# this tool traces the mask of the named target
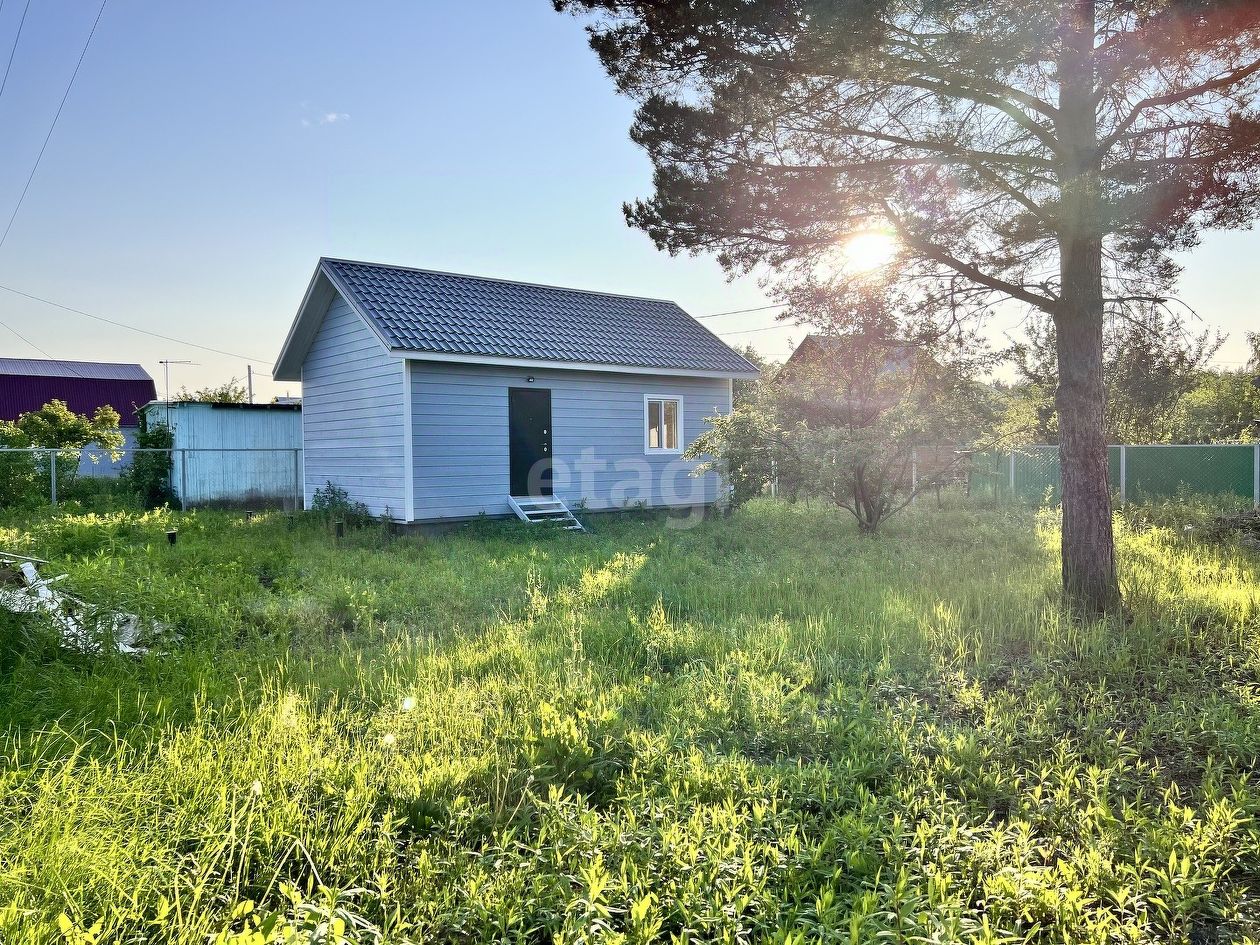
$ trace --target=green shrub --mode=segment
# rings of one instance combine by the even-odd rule
[[[137,494],[142,505],[147,508],[155,508],[178,503],[171,484],[173,433],[166,424],[160,421],[150,421],[148,413],[140,415],[140,424],[136,437],[136,450],[123,481]]]
[[[339,519],[350,525],[360,526],[372,520],[372,516],[366,504],[351,499],[348,490],[329,481],[322,487],[316,488],[312,496],[311,510],[328,520]]]
[[[30,507],[52,500],[52,481],[55,475],[59,495],[66,495],[77,481],[81,450],[91,445],[116,456],[124,441],[119,429],[119,414],[110,406],[99,407],[91,416],[75,414],[63,401],[54,399],[39,409],[21,414],[16,421],[0,421],[0,448],[36,451],[0,453],[0,507]]]

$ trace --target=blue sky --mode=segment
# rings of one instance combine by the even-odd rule
[[[626,137],[632,107],[616,96],[585,43],[579,22],[554,14],[546,0],[363,2],[164,4],[109,0],[73,91],[0,257],[0,283],[85,311],[258,359],[257,370],[269,370],[318,256],[325,254],[668,298],[697,315],[764,304],[765,297],[752,278],[730,283],[710,259],[671,259],[623,224],[619,205],[650,190],[648,162]],[[0,106],[5,145],[0,152],[0,230],[17,200],[94,18],[95,0],[32,0]],[[143,362],[161,383],[159,358],[199,361],[172,369],[173,386],[218,382],[244,373],[244,361],[151,338],[0,292],[0,320],[55,357]],[[1210,326],[1232,333],[1221,362],[1244,358],[1243,331],[1260,328],[1254,268],[1260,251],[1256,232],[1212,235],[1188,261],[1182,294]],[[802,332],[784,327],[726,337],[782,357]],[[0,68],[14,37],[25,0],[6,0],[0,13]],[[774,324],[772,311],[709,320],[714,329],[736,333]],[[0,353],[36,357],[40,354],[0,327]],[[292,388],[258,381],[260,396]]]

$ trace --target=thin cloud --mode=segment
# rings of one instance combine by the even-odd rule
[[[315,125],[328,125],[347,122],[351,117],[348,113],[332,111],[321,112],[317,117],[302,117],[300,120],[302,127],[311,127]]]

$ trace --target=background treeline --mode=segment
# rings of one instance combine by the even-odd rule
[[[1104,373],[1107,395],[1104,423],[1108,441],[1115,444],[1256,442],[1260,437],[1260,334],[1248,333],[1250,355],[1246,363],[1227,367],[1211,366],[1224,338],[1209,332],[1191,333],[1177,318],[1155,315],[1146,318],[1119,320],[1110,325],[1105,338]],[[1017,443],[1056,443],[1059,437],[1053,396],[1057,383],[1054,330],[1048,325],[1030,327],[1026,340],[1013,346],[1009,353],[1017,377],[1015,381],[996,385],[1004,403],[1002,432]]]

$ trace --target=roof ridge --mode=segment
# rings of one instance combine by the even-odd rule
[[[336,257],[320,256],[320,262],[341,263],[432,275],[453,277],[500,284],[530,287],[605,297],[626,299],[674,305],[690,317],[694,318],[674,300],[670,299],[571,287],[552,284],[426,268]]]
[[[83,379],[111,381],[145,381],[152,383],[152,377],[140,362],[112,362],[57,358],[27,358],[0,356],[0,376],[11,377],[75,377]]]
[[[68,363],[89,365],[112,366],[143,367],[139,362],[119,362],[86,360],[66,358],[28,358],[4,356],[0,358],[0,363],[7,362],[25,362],[43,364],[63,364]]]

